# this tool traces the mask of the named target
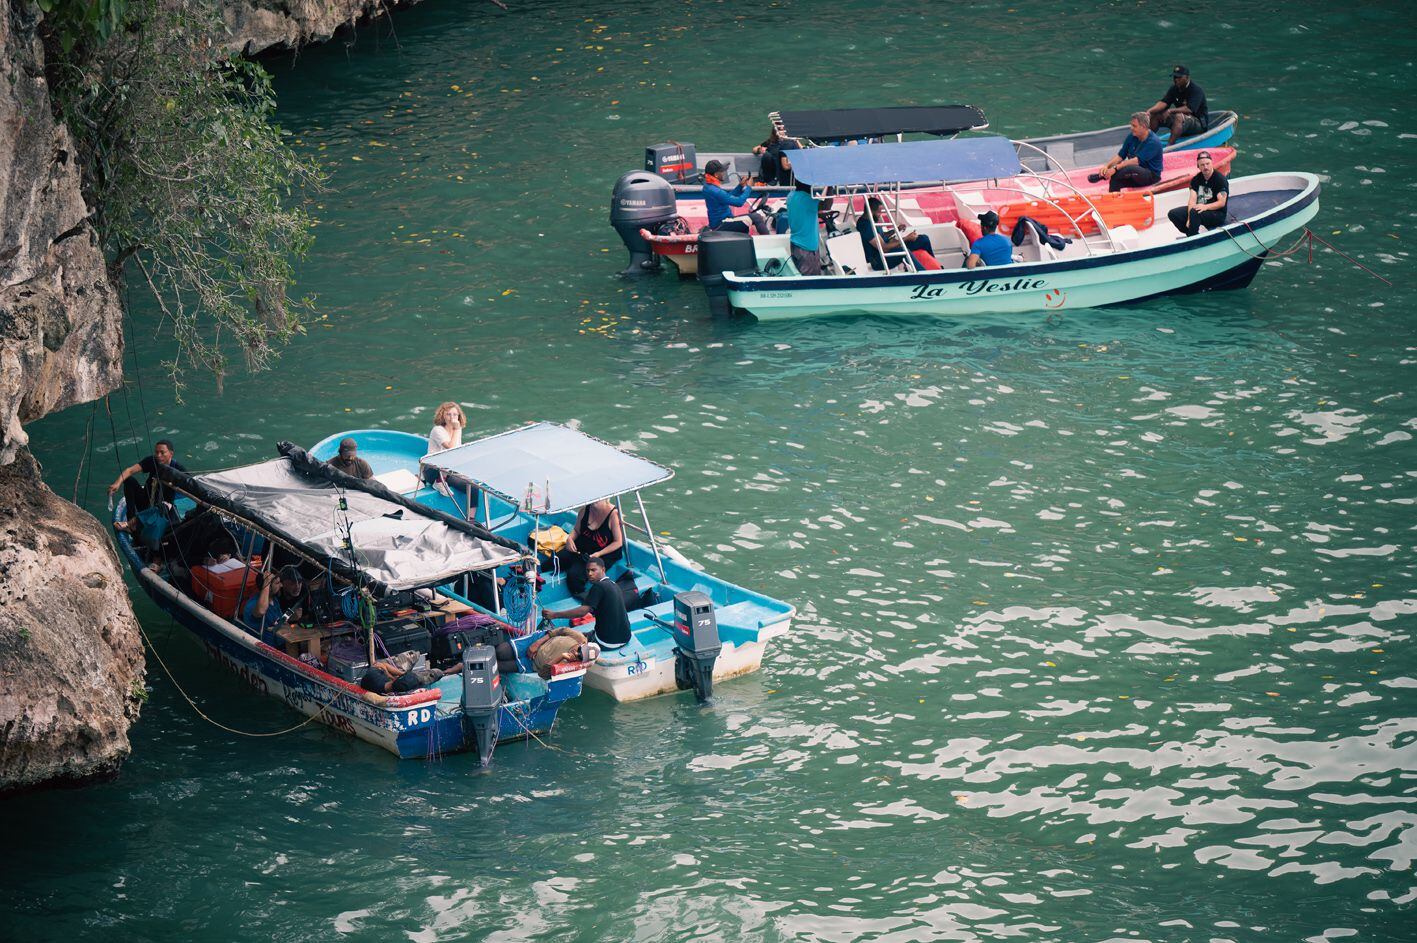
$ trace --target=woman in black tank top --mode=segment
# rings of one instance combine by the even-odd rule
[[[566,573],[569,592],[578,597],[584,590],[587,582],[585,564],[587,557],[595,556],[603,560],[607,569],[622,557],[624,544],[623,530],[618,509],[608,500],[601,500],[586,506],[579,512],[575,526],[566,547],[557,554],[562,570]],[[598,526],[591,526],[594,519],[598,519]]]

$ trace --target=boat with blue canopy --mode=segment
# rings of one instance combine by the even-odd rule
[[[544,677],[532,668],[528,652],[544,633],[512,625],[477,610],[463,593],[471,580],[495,570],[510,572],[531,557],[526,548],[465,520],[409,500],[379,484],[351,477],[284,442],[275,460],[194,476],[159,463],[156,476],[176,500],[141,513],[136,529],[128,527],[124,502],[113,513],[119,549],[147,596],[199,639],[211,656],[254,688],[320,723],[382,747],[400,758],[421,758],[472,750],[485,766],[497,743],[548,734],[563,702],[581,693],[586,662],[565,662]],[[307,589],[296,611],[268,620],[249,605],[278,569],[277,582],[296,576]],[[380,664],[400,666],[384,690],[366,683]],[[446,640],[456,630],[456,646]]]
[[[795,166],[798,151],[819,147],[903,141],[906,134],[920,134],[949,137],[988,130],[990,123],[982,110],[974,105],[947,105],[774,111],[767,116],[772,127],[797,148],[786,153]],[[704,166],[715,159],[725,166],[729,182],[760,174],[762,156],[749,152],[699,151],[692,143],[669,141],[646,147],[643,170],[668,180],[680,200],[702,200]],[[1018,139],[1015,144],[1022,162],[1037,172],[1080,170],[1095,167],[1115,154],[1130,131],[1125,124],[1095,130]],[[1203,130],[1172,142],[1168,129],[1157,132],[1168,152],[1216,148],[1227,144],[1234,136],[1239,116],[1233,111],[1212,111]],[[790,186],[762,187],[767,195],[786,195]]]
[[[602,651],[586,673],[586,684],[625,702],[690,688],[706,699],[717,682],[759,669],[767,644],[790,629],[794,606],[711,575],[665,544],[650,524],[641,491],[670,480],[672,470],[569,427],[549,422],[537,422],[429,455],[426,437],[386,430],[356,430],[329,437],[313,447],[312,455],[332,458],[342,438],[353,438],[378,477],[416,502],[481,524],[495,535],[531,549],[553,526],[572,533],[577,510],[596,500],[613,501],[625,532],[623,556],[608,571],[630,600],[631,642],[621,650]],[[534,624],[542,611],[576,607],[567,578],[544,553],[540,556],[542,584],[531,599],[495,594],[482,608],[515,623]]]
[[[1230,178],[1225,224],[1187,237],[1166,218],[1171,209],[1185,208],[1189,191],[1088,193],[1057,177],[1014,177],[1025,169],[1005,139],[974,138],[810,149],[794,156],[794,172],[819,200],[835,201],[823,217],[822,276],[802,277],[792,263],[787,237],[720,231],[700,240],[699,273],[712,301],[766,319],[854,313],[890,315],[964,315],[1050,312],[1134,302],[1162,295],[1245,287],[1278,245],[1305,227],[1318,212],[1319,180],[1308,173],[1276,173]],[[1001,233],[1011,238],[1014,256],[1008,265],[965,267],[982,213],[997,211]],[[873,225],[883,242],[897,246],[873,266],[855,224],[870,196],[884,201],[888,211]],[[902,233],[910,240],[927,236],[931,249],[924,258],[901,243]],[[958,182],[984,180],[983,186],[958,187]],[[929,188],[905,187],[931,180]]]

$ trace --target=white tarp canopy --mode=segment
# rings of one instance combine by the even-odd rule
[[[673,471],[569,427],[541,421],[422,458],[423,465],[443,472],[450,481],[460,485],[473,484],[519,506],[524,502],[527,486],[531,483],[549,507],[536,509],[548,513],[558,513],[582,507],[593,501],[632,492],[672,478]]]
[[[344,543],[346,525],[354,548],[354,565],[365,574],[395,591],[432,585],[466,573],[511,563],[520,558],[517,552],[479,538],[393,502],[296,472],[287,458],[195,477],[198,482],[231,504],[250,511],[252,524],[264,524],[273,532],[297,542],[315,554],[349,562]],[[340,511],[338,504],[341,493],[347,502],[348,511]]]

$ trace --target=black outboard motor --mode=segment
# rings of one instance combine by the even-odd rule
[[[462,724],[466,736],[470,729],[481,764],[484,768],[489,765],[500,731],[500,711],[504,698],[495,649],[487,645],[474,645],[463,649],[463,668]]]
[[[610,220],[630,253],[630,264],[620,275],[630,277],[660,270],[660,262],[640,233],[641,228],[652,229],[675,218],[678,214],[675,192],[669,182],[656,174],[645,171],[635,171],[623,175],[616,183],[612,197]]]
[[[652,145],[646,148],[644,169],[660,176],[672,182],[683,183],[697,182],[701,174],[697,166],[696,147],[691,143],[681,143],[671,142]]]
[[[706,230],[700,233],[698,240],[698,276],[709,298],[710,310],[716,315],[727,315],[731,312],[726,285],[721,273],[730,271],[740,274],[748,274],[757,271],[756,255],[751,234],[730,230]]]
[[[676,594],[674,601],[675,678],[677,687],[681,690],[692,688],[699,702],[705,702],[711,697],[714,665],[722,647],[717,628],[712,600],[705,594],[696,590]]]

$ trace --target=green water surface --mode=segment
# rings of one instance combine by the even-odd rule
[[[796,603],[801,616],[756,675],[724,684],[707,710],[680,696],[618,707],[593,692],[568,705],[548,742],[504,747],[487,773],[466,756],[409,763],[313,725],[274,741],[231,736],[199,719],[150,655],[150,696],[119,780],[8,801],[3,938],[19,940],[348,940],[1257,941],[1417,939],[1417,603],[1412,311],[1414,20],[1405,4],[977,4],[764,2],[479,3],[429,0],[380,28],[275,62],[282,124],[330,169],[331,189],[312,200],[319,240],[300,277],[323,314],[267,374],[234,376],[220,397],[198,376],[178,404],[160,366],[170,346],[136,294],[125,391],[104,408],[79,407],[29,427],[51,487],[104,514],[103,486],[164,434],[197,471],[263,460],[280,437],[307,444],[341,429],[377,426],[425,433],[440,400],[462,400],[477,434],[540,418],[574,423],[676,469],[649,501],[658,530],[718,574]],[[1325,180],[1316,230],[1392,282],[1390,288],[1324,250],[1267,264],[1250,289],[1107,310],[974,322],[845,318],[776,325],[709,319],[697,284],[666,276],[622,283],[623,251],[607,223],[610,184],[656,139],[730,150],[757,143],[771,108],[967,101],[984,107],[998,131],[1020,137],[1114,125],[1161,95],[1175,62],[1187,63],[1215,106],[1241,112],[1236,172],[1309,170]],[[167,667],[213,719],[254,732],[298,722],[284,705],[252,695],[140,595],[136,609]]]

